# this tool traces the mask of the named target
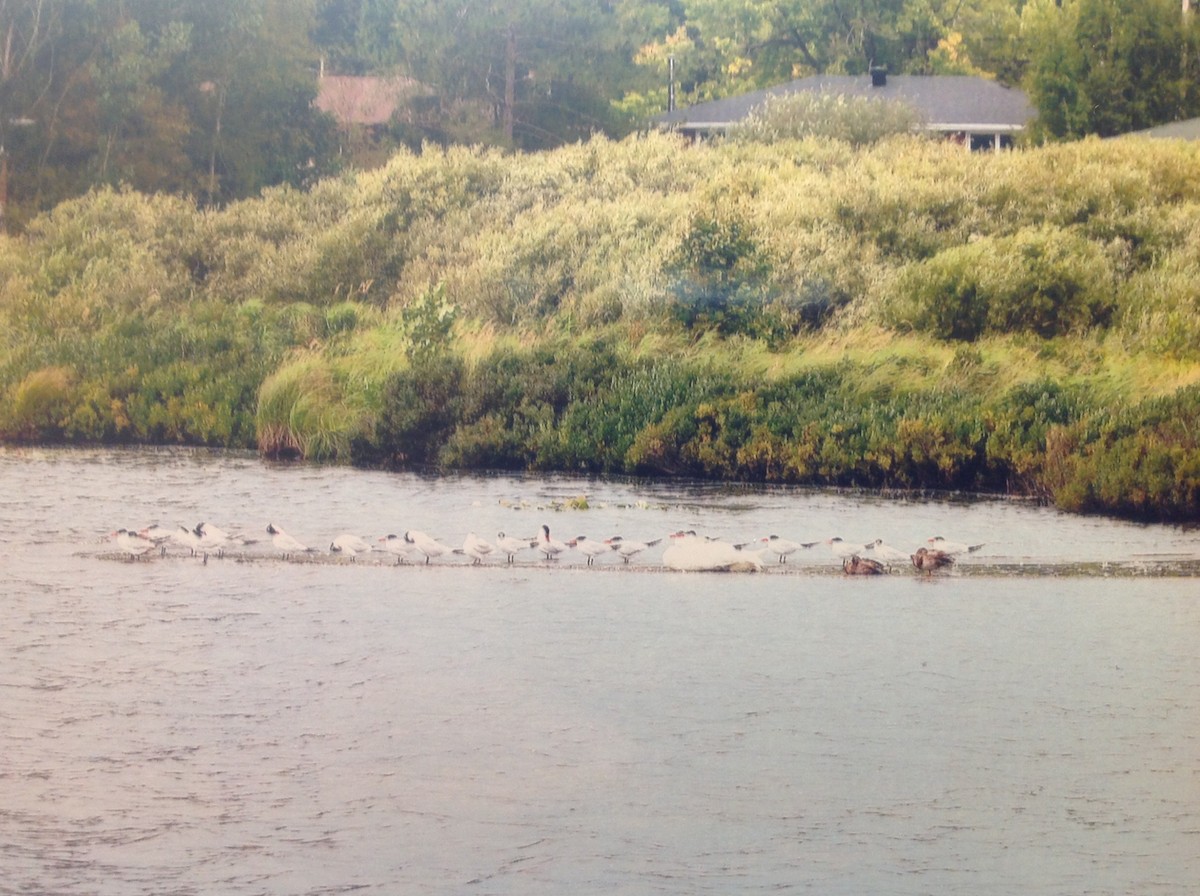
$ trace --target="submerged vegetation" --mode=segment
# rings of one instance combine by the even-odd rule
[[[377,171],[320,182],[309,191],[279,188],[219,210],[199,210],[184,200],[105,189],[61,205],[0,245],[0,437],[9,441],[155,442],[256,448],[271,455],[377,464],[586,471],[900,488],[953,488],[1031,494],[1069,510],[1174,520],[1200,518],[1200,151],[1191,144],[1127,139],[987,154],[911,137],[892,137],[862,148],[826,139],[693,145],[656,134],[614,143],[603,138],[531,157],[462,148],[399,154]]]

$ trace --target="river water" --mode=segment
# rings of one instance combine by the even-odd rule
[[[1026,504],[531,477],[428,477],[266,463],[253,456],[200,451],[0,450],[0,708],[0,893],[63,894],[750,894],[1185,894],[1200,880],[1200,537],[1177,529],[1071,517]],[[473,568],[463,556],[398,567],[380,557],[280,559],[264,534],[268,521],[319,547],[344,530],[371,537],[418,528],[457,546],[467,532],[532,534],[545,522],[557,536],[652,538],[685,527],[737,541],[774,534],[809,542],[833,535],[912,546],[935,534],[986,545],[946,574],[846,577],[823,544],[757,574],[673,573],[660,568],[661,544],[626,567],[608,555],[589,568],[573,553],[551,563],[530,554]],[[112,529],[206,521],[263,540],[206,560],[181,549],[128,562],[107,539]]]

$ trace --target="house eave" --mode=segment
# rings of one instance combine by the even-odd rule
[[[1017,133],[1025,130],[1025,125],[1021,124],[1001,123],[952,123],[937,123],[925,125],[922,128],[929,131],[946,132],[993,133]]]

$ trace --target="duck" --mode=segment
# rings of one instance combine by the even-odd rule
[[[886,574],[886,568],[881,562],[855,554],[843,560],[843,571],[849,575],[879,575]]]
[[[585,535],[581,535],[572,540],[573,546],[587,557],[587,565],[592,566],[595,558],[613,551],[614,547],[610,542],[593,539],[588,539]]]
[[[507,555],[507,562],[511,564],[517,554],[536,545],[537,540],[533,538],[520,538],[508,535],[503,531],[498,531],[496,538],[496,546]]]
[[[360,536],[344,533],[334,538],[329,548],[331,553],[343,554],[352,558],[361,553],[369,553],[372,549],[372,545]]]
[[[558,556],[568,550],[572,545],[553,538],[550,533],[549,525],[543,524],[541,528],[541,534],[537,542],[537,549],[543,553],[547,560],[557,559]]]
[[[670,543],[663,553],[663,564],[668,568],[679,571],[730,571],[749,572],[760,571],[763,567],[760,552],[743,550],[730,543],[704,538],[689,530],[674,533],[670,537]]]
[[[626,540],[620,535],[615,535],[605,540],[623,559],[627,565],[633,557],[660,543],[663,538],[657,538],[643,542]]]
[[[472,531],[465,537],[461,553],[472,558],[472,565],[480,565],[488,557],[496,551],[496,547],[486,540],[479,537]]]
[[[941,536],[934,536],[927,539],[928,543],[935,549],[952,556],[967,553],[972,553],[977,551],[984,547],[985,543],[970,544],[958,542],[950,541]]]
[[[404,535],[405,541],[412,545],[418,552],[425,556],[427,565],[435,557],[439,557],[452,552],[453,549],[425,533],[417,530],[407,530]]]
[[[915,553],[911,555],[911,561],[916,569],[930,574],[937,569],[951,565],[955,562],[953,556],[941,550],[931,549],[922,546],[917,549]]]

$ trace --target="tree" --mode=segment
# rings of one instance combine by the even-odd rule
[[[203,197],[211,203],[247,196],[263,186],[285,183],[299,184],[321,172],[335,145],[333,123],[311,106],[317,90],[317,55],[309,36],[313,21],[313,0],[184,0],[178,10],[192,29],[192,54],[174,73],[176,87],[185,97],[194,126],[188,143],[192,164],[204,172]]]
[[[957,27],[966,5],[957,0],[719,0],[682,0],[684,25],[649,48],[639,58],[661,70],[668,56],[676,56],[684,88],[697,100],[783,82],[806,74],[825,73],[863,74],[872,66],[884,66],[894,72],[922,72],[931,70],[930,56]]]
[[[46,123],[49,108],[53,106],[56,69],[48,60],[47,47],[51,46],[61,29],[65,4],[51,0],[0,0],[0,233],[8,228],[9,180],[11,160],[15,157],[23,174],[20,191],[24,196],[33,193],[33,179],[24,174],[31,169],[36,158],[36,140],[24,140],[20,147],[14,145],[24,130]]]
[[[1182,13],[1178,0],[1061,0],[1031,0],[1022,13],[1022,34],[1030,58],[1026,87],[1040,115],[1036,127],[1041,136],[1069,138],[1092,134],[1110,136],[1196,115],[1200,108],[1197,78],[1200,74],[1200,34],[1191,14]]]
[[[0,227],[12,220],[7,187],[10,170],[13,199],[23,214],[48,207],[99,184],[125,184],[141,190],[186,193],[217,203],[248,195],[269,184],[300,183],[324,171],[335,147],[332,122],[311,107],[316,91],[317,54],[309,35],[313,0],[0,0]]]
[[[644,80],[644,73],[632,71],[629,61],[643,36],[635,32],[637,0],[320,0],[317,35],[336,46],[338,57],[351,69],[402,73],[422,83],[430,91],[416,99],[410,116],[416,124],[404,136],[412,143],[423,140],[488,142],[529,149],[580,139],[595,131],[620,132],[624,121],[612,100]],[[357,35],[350,50],[350,33]]]
[[[196,187],[184,149],[190,120],[178,97],[168,96],[160,81],[174,60],[189,49],[190,29],[180,22],[171,22],[157,35],[147,36],[135,19],[120,22],[103,38],[90,72],[97,98],[99,143],[95,180],[106,183],[135,182],[143,189],[189,192]]]

